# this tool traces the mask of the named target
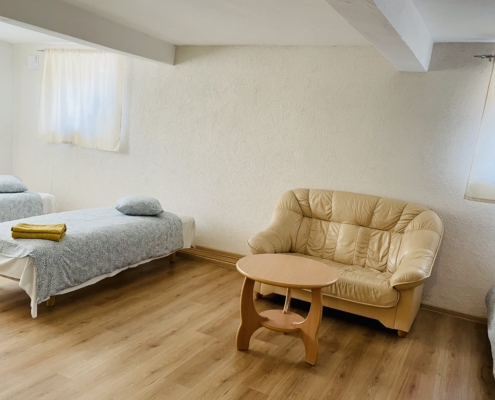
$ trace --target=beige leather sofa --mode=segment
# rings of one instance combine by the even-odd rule
[[[268,228],[248,240],[252,254],[271,253],[288,253],[317,260],[334,267],[339,271],[339,279],[336,284],[323,290],[323,301],[325,306],[376,319],[388,328],[397,329],[399,336],[405,336],[410,329],[420,306],[424,281],[429,277],[443,234],[443,223],[437,214],[426,207],[402,201],[362,194],[324,190],[297,189],[285,193],[279,200]],[[264,284],[256,283],[255,290],[261,295],[276,293],[285,295],[285,289]],[[302,290],[293,290],[293,297],[310,301],[310,292]]]

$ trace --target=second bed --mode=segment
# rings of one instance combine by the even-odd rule
[[[44,214],[56,213],[58,206],[57,201],[55,196],[47,193],[38,193],[27,191],[26,192],[16,193],[0,193],[0,223]]]

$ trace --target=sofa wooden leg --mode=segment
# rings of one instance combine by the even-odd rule
[[[55,296],[51,296],[46,302],[47,307],[51,307],[55,306],[56,298]]]
[[[170,262],[175,262],[177,257],[177,253],[175,252],[171,254],[170,258]]]
[[[407,336],[407,332],[399,330],[397,330],[397,333],[399,337],[404,338]]]
[[[263,296],[261,293],[257,292],[255,292],[255,295],[256,299],[261,299]]]

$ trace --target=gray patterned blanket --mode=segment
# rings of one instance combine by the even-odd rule
[[[26,191],[28,192],[16,193],[0,193],[0,223],[2,222],[26,218],[43,214],[43,209],[41,197],[37,193]]]
[[[21,221],[20,220],[0,223],[0,254],[11,258],[31,257],[37,273],[37,304],[41,303],[52,295],[69,288],[77,286],[93,278],[149,259],[167,255],[183,248],[182,224],[180,218],[174,214],[165,212],[155,216],[130,216],[122,214],[113,208],[109,207],[44,215],[21,220],[23,223],[46,224],[65,223],[67,227],[66,236],[59,242],[44,240],[22,239],[11,239],[11,227]]]

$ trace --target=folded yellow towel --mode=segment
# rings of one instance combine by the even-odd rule
[[[59,242],[65,235],[66,229],[66,224],[51,224],[47,225],[37,224],[33,224],[19,223],[11,228],[12,232],[12,237],[15,239],[39,239],[50,240]]]
[[[50,225],[34,224],[20,223],[12,227],[12,232],[27,233],[36,233],[51,234],[60,235],[66,232],[66,225],[62,223],[63,224],[48,224]]]
[[[65,231],[61,234],[41,233],[29,233],[17,232],[13,231],[12,234],[12,238],[17,239],[38,239],[49,240],[59,242],[65,235]]]

